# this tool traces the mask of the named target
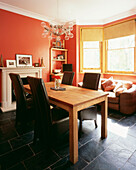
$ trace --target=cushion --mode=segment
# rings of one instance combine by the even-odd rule
[[[118,82],[115,87],[113,91],[115,94],[118,89],[123,87],[123,84],[120,82]]]
[[[124,91],[128,89],[123,87],[116,90],[116,96],[118,96]]]
[[[114,92],[108,92],[108,97],[112,97],[113,98],[114,97],[115,99],[116,95]]]
[[[106,80],[104,82],[103,81],[101,85],[102,89],[102,90],[106,91],[110,91],[114,89],[115,87],[115,83],[113,82],[113,78],[111,76],[110,78]]]
[[[119,97],[108,97],[108,101],[109,103],[113,103],[118,104],[119,102]]]
[[[132,82],[131,81],[129,82],[125,82],[123,83],[123,87],[129,89],[132,87]]]
[[[105,91],[111,91],[115,88],[115,84],[111,84],[110,86],[106,86],[104,90]]]
[[[109,104],[110,103],[119,104],[119,97],[116,97],[115,93],[113,92],[109,92],[108,99]]]

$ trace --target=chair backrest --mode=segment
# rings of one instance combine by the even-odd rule
[[[11,79],[15,93],[16,100],[17,104],[17,109],[22,111],[26,109],[26,104],[27,106],[26,99],[26,95],[23,84],[22,79],[21,79],[19,74],[10,73],[9,75]]]
[[[62,84],[71,85],[72,85],[75,72],[74,74],[74,72],[66,71],[65,70],[62,80]]]
[[[98,90],[98,87],[101,74],[99,73],[84,73],[83,84],[83,86],[81,87],[90,89],[94,90]]]
[[[42,78],[30,77],[28,75],[27,79],[31,89],[34,102],[35,109],[36,111],[35,119],[37,128],[39,132],[39,138],[47,144],[49,141],[50,127],[52,121],[51,114],[49,99],[47,93],[45,85]]]

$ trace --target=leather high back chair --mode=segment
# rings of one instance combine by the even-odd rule
[[[83,84],[83,86],[81,87],[94,90],[98,90],[98,87],[101,74],[99,73],[84,73]]]
[[[62,80],[62,84],[71,85],[72,85],[75,72],[74,74],[74,72],[66,71],[65,70]]]
[[[50,146],[52,138],[53,138],[58,134],[63,134],[67,132],[69,128],[69,113],[61,109],[57,109],[55,108],[51,109],[45,85],[43,81],[44,80],[40,78],[30,77],[29,76],[27,77],[32,93],[32,95],[34,100],[34,104],[36,112],[35,126],[34,135],[34,141],[35,143],[38,138],[45,147],[46,147]]]
[[[95,126],[97,129],[97,107],[98,106],[95,105],[91,106],[78,112],[78,117],[80,121],[80,132],[82,129],[82,121],[85,120],[94,120]],[[98,90],[98,88],[100,77],[101,74],[99,73],[85,73],[84,75],[83,82],[83,86],[81,87],[94,90]]]
[[[11,79],[15,93],[16,101],[16,125],[19,121],[20,122],[23,124],[27,123],[29,121],[34,119],[34,114],[33,105],[32,98],[27,98],[26,95],[23,85],[22,79],[21,79],[19,74],[10,73],[9,75]]]

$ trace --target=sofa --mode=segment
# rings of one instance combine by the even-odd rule
[[[104,91],[109,93],[108,98],[108,108],[116,110],[121,112],[121,113],[129,115],[134,113],[135,111],[136,113],[136,85],[134,85],[131,81],[121,80],[114,80],[112,77],[108,79],[102,78],[100,79],[99,86],[99,91]],[[79,88],[80,87],[82,87],[82,82],[78,83]]]

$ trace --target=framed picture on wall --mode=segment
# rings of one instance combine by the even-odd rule
[[[24,66],[22,67],[28,66],[32,66],[32,55],[26,55],[20,54],[16,54],[16,61],[17,67],[22,66],[20,67]]]
[[[6,66],[9,67],[13,67],[11,68],[16,67],[16,61],[14,60],[6,60]]]

